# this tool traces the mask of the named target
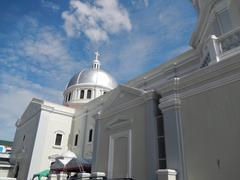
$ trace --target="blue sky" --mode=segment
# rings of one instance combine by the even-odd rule
[[[72,75],[84,68],[88,67],[94,58],[94,52],[98,49],[101,55],[100,59],[102,63],[102,67],[113,75],[119,83],[123,83],[143,73],[189,49],[188,44],[196,22],[196,15],[190,0],[76,0],[20,0],[0,0],[0,101],[0,139],[5,139],[12,140],[14,136],[16,120],[20,117],[27,105],[33,97],[41,98],[58,103],[62,103],[62,93],[67,83]]]

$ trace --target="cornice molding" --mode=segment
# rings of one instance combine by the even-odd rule
[[[229,84],[239,81],[240,81],[240,73],[239,73],[228,77],[215,81],[208,83],[203,86],[197,87],[181,93],[181,98],[185,98],[202,93],[211,89],[213,89]]]
[[[41,106],[41,110],[57,114],[65,115],[66,116],[73,117],[75,112],[72,113],[60,110],[57,109],[51,106],[45,105],[44,104]]]
[[[172,94],[172,95],[162,98],[160,98],[159,102],[159,106],[158,106],[160,110],[164,111],[163,112],[168,110],[171,109],[175,109],[180,107],[181,103],[180,96],[177,94]]]
[[[232,76],[235,74],[239,74],[237,73],[240,72],[240,61],[239,57],[236,56],[231,58],[224,60],[206,67],[198,70],[190,74],[179,79],[179,89],[181,92],[187,89],[195,88],[199,86],[203,86],[203,84],[206,84],[214,81],[218,81],[219,79],[223,79],[227,77]]]

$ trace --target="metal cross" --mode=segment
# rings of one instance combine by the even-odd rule
[[[96,60],[100,60],[98,59],[100,55],[98,51],[96,53],[95,51],[96,59]]]

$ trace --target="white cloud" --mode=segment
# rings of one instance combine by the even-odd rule
[[[184,31],[187,31],[187,29],[189,26],[193,26],[194,18],[192,17],[184,16],[182,11],[179,9],[180,7],[176,5],[174,6],[165,5],[163,9],[162,7],[159,16],[159,23],[160,21],[159,27],[161,27],[161,32],[160,32],[163,36],[163,38],[172,39],[178,39],[182,37],[179,35],[183,34]]]
[[[40,85],[27,80],[25,80],[18,76],[14,76],[3,74],[1,74],[1,79],[0,79],[2,84],[0,88],[0,97],[1,101],[0,106],[0,122],[1,126],[0,137],[4,139],[12,139],[15,131],[15,127],[14,125],[17,120],[22,114],[30,101],[34,97],[47,99],[56,102],[61,103],[62,99],[61,92],[50,88],[44,87]]]
[[[111,48],[111,51],[107,53],[109,54],[104,54],[102,61],[111,72],[112,73],[114,77],[118,77],[118,80],[123,81],[129,80],[129,78],[132,78],[139,74],[143,72],[147,65],[151,63],[151,54],[155,51],[156,47],[156,39],[147,36],[141,35],[138,36],[135,36],[129,40],[130,41],[123,43],[125,44],[119,43],[109,44],[109,48]]]
[[[60,6],[56,3],[51,0],[43,0],[41,1],[43,6],[52,10],[55,12],[59,10],[60,8]]]
[[[148,7],[149,3],[148,0],[144,0],[145,7]]]
[[[74,37],[78,37],[82,33],[86,35],[91,41],[96,42],[104,41],[108,40],[109,34],[115,34],[123,30],[130,31],[132,27],[131,22],[129,18],[128,12],[118,2],[118,0],[97,0],[93,5],[76,0],[70,0],[70,10],[62,13],[62,16],[65,22],[64,27],[66,32],[68,36]]]
[[[11,73],[21,73],[22,77],[28,74],[43,79],[48,79],[48,81],[62,86],[63,82],[67,82],[68,78],[72,76],[75,71],[76,73],[85,62],[81,61],[77,61],[73,59],[69,52],[68,48],[66,44],[67,41],[58,31],[51,27],[45,26],[40,26],[36,20],[31,18],[25,18],[22,23],[18,27],[18,32],[14,37],[9,37],[10,43],[4,49],[0,49],[0,64],[1,64],[10,69]]]
[[[27,105],[33,97],[44,99],[60,103],[62,102],[62,91],[57,90],[59,86],[63,91],[64,85],[74,73],[80,69],[81,62],[78,62],[73,59],[70,54],[65,40],[58,31],[51,27],[44,26],[40,26],[38,22],[34,18],[25,17],[17,26],[16,31],[12,34],[8,35],[8,41],[5,41],[5,46],[0,49],[0,84],[1,82],[0,91],[0,97],[1,101],[0,106],[0,127],[1,125],[0,137],[6,139],[12,139],[15,131],[14,125],[17,119],[20,117]]]

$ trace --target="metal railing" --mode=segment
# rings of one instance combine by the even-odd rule
[[[210,64],[220,61],[226,55],[232,55],[240,52],[240,27],[238,27],[231,31],[222,35],[223,36],[217,37],[215,35],[211,35],[206,41],[203,46],[202,51],[202,62],[201,67],[204,67],[209,65]]]
[[[222,54],[226,52],[234,49],[238,47],[240,47],[240,27],[237,28],[219,37],[218,39],[220,51]]]

